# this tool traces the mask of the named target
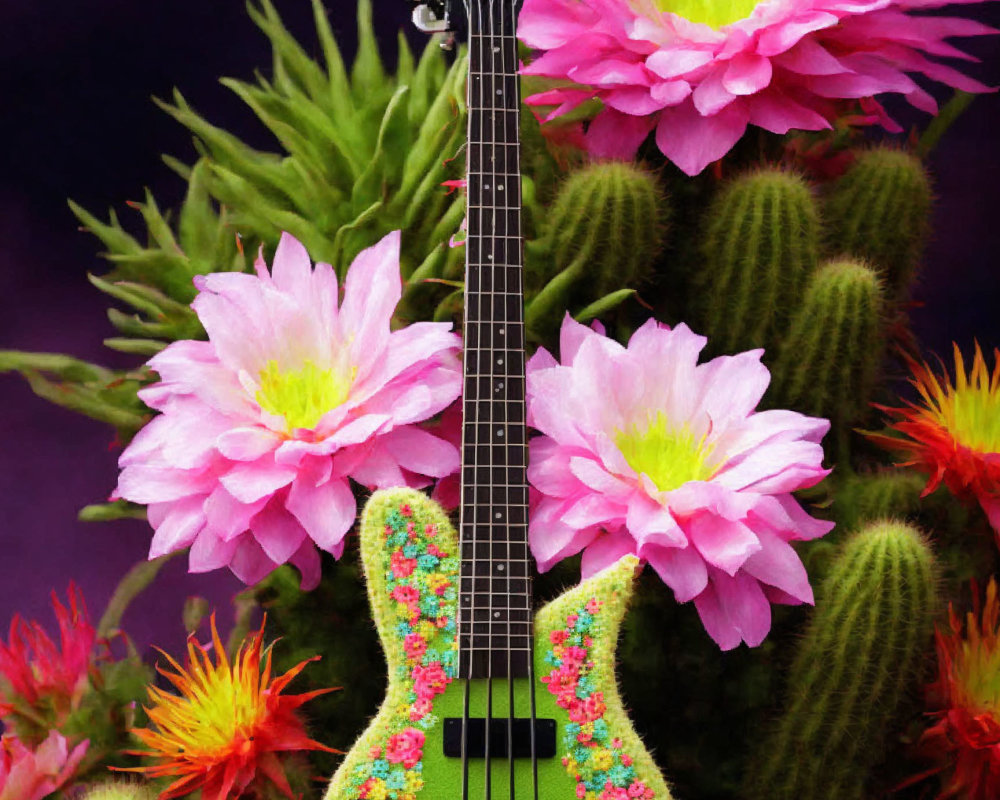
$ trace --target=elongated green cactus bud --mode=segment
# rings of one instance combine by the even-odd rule
[[[527,296],[526,323],[536,334],[559,323],[566,309],[585,306],[639,282],[663,247],[669,208],[655,175],[631,163],[608,162],[591,164],[571,174],[562,185],[551,207],[539,243],[526,249],[525,286]]]
[[[887,147],[881,147],[861,153],[854,164],[834,186],[824,206],[824,216],[829,224],[828,247],[831,253],[849,255],[869,261],[881,274],[891,297],[898,298],[908,292],[928,231],[932,197],[929,179],[921,161],[910,153]]]
[[[880,325],[883,304],[881,284],[875,272],[862,264],[850,261],[835,261],[824,266],[814,274],[796,311],[772,369],[772,383],[768,400],[771,404],[830,419],[834,428],[845,441],[849,428],[865,412],[881,356]],[[834,443],[838,447],[844,447],[846,442]]]
[[[799,645],[789,674],[786,705],[772,732],[763,740],[749,772],[747,796],[752,800],[863,800],[870,771],[877,764],[896,714],[908,690],[917,681],[931,637],[935,605],[935,572],[932,554],[920,532],[900,522],[880,521],[871,524],[846,541],[817,592],[815,612]]]
[[[809,277],[816,269],[820,239],[817,207],[810,188],[803,178],[792,172],[776,169],[764,169],[737,178],[722,190],[710,206],[703,246],[704,268],[696,282],[702,309],[701,332],[706,333],[715,352],[730,352],[763,347],[770,353],[792,310],[798,306]]]

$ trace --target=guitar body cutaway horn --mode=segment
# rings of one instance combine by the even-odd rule
[[[361,547],[371,606],[388,664],[389,684],[383,706],[335,772],[325,800],[460,800],[470,798],[529,800],[589,800],[670,799],[668,787],[623,710],[614,672],[616,641],[636,572],[637,560],[629,556],[570,590],[539,611],[534,620],[534,645],[529,678],[459,678],[458,609],[461,593],[457,535],[443,510],[419,491],[400,489],[378,492],[370,499],[362,520]]]

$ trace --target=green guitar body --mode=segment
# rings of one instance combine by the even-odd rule
[[[372,612],[388,662],[389,685],[383,706],[333,775],[325,800],[461,800],[465,781],[469,798],[564,800],[669,800],[671,794],[658,768],[634,731],[622,707],[614,671],[616,642],[638,562],[629,556],[556,599],[536,614],[534,626],[535,717],[556,722],[556,756],[538,759],[497,757],[468,759],[465,772],[461,758],[444,756],[443,731],[445,718],[463,718],[467,701],[469,718],[508,718],[512,698],[515,718],[531,717],[531,689],[528,679],[466,681],[458,677],[457,615],[460,565],[457,536],[445,513],[421,492],[401,489],[378,492],[371,499],[362,518],[361,548]],[[486,792],[487,768],[491,790]]]

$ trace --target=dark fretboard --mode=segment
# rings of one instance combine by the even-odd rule
[[[464,335],[464,418],[461,523],[462,574],[459,621],[460,677],[527,676],[531,641],[529,553],[527,539],[527,511],[524,350],[519,131],[519,89],[514,0],[478,0],[470,3],[470,44],[468,166],[468,221]]]

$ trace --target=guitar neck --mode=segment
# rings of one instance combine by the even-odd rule
[[[519,86],[514,3],[509,0],[481,0],[470,9],[469,32],[470,67],[468,89],[468,223],[465,297],[462,498],[460,517],[462,568],[459,625],[459,676],[471,678],[528,676],[531,647],[531,595],[527,524],[526,448],[519,116]]]

